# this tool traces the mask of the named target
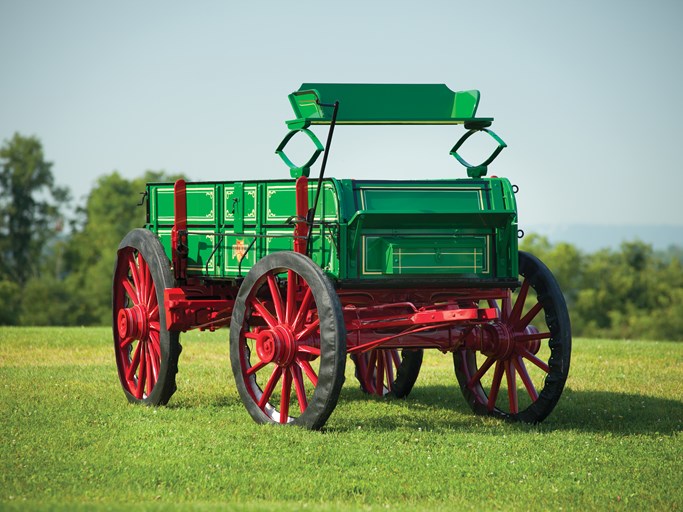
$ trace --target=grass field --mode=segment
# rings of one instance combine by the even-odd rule
[[[89,509],[294,510],[499,510],[580,510],[587,509],[683,510],[683,343],[575,340],[570,380],[558,406],[542,426],[511,424],[472,415],[457,387],[450,356],[428,351],[416,388],[406,401],[370,398],[360,393],[350,364],[339,404],[322,432],[255,425],[240,403],[229,368],[227,332],[184,334],[177,393],[165,409],[128,405],[118,383],[109,329],[0,328],[0,437],[0,509]]]

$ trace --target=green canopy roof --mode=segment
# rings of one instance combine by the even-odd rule
[[[330,124],[333,110],[332,104],[339,102],[337,124],[465,124],[475,127],[489,126],[494,118],[475,118],[480,95],[478,90],[453,92],[445,84],[359,84],[303,83],[298,90],[288,96],[297,119],[286,122],[292,129],[311,124]]]

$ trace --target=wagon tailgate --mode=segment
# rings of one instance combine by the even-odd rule
[[[350,217],[348,223],[349,240],[353,255],[350,262],[349,275],[365,278],[412,276],[469,276],[481,278],[504,278],[516,276],[517,239],[516,206],[509,182],[504,179],[494,178],[479,180],[459,180],[412,182],[352,182],[357,210]]]

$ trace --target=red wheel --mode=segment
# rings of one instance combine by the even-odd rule
[[[248,411],[254,420],[260,423],[294,424],[313,429],[321,428],[335,407],[343,383],[346,351],[344,322],[338,297],[330,281],[308,257],[292,252],[277,252],[269,255],[258,261],[250,271],[240,288],[234,306],[230,331],[230,349],[231,361],[238,391]]]
[[[365,393],[381,396],[392,395],[399,398],[406,397],[411,391],[418,376],[423,356],[423,350],[402,350],[400,354],[398,349],[375,349],[365,353],[353,355],[352,359],[356,366],[356,377],[359,381],[362,389]]]
[[[516,294],[501,301],[490,301],[489,307],[499,307],[501,321],[480,327],[486,331],[487,345],[480,353],[465,349],[454,352],[455,372],[465,398],[476,413],[493,415],[533,423],[542,421],[553,409],[561,396],[569,371],[571,347],[571,333],[570,320],[563,295],[552,273],[539,259],[525,252],[519,252],[519,265],[522,283]]]
[[[163,311],[163,296],[165,288],[172,286],[173,280],[169,262],[157,237],[148,230],[136,229],[127,234],[119,245],[113,281],[113,328],[114,346],[119,377],[125,394],[130,402],[152,405],[166,404],[176,389],[175,377],[180,349],[178,332],[168,332]]]

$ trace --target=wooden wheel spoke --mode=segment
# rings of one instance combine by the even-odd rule
[[[397,349],[393,349],[395,350],[391,350],[391,354],[393,361],[394,367],[399,368],[401,364],[401,357]]]
[[[280,416],[280,423],[282,424],[287,423],[289,415],[289,406],[291,395],[292,376],[288,367],[282,367],[282,386],[281,393]]]
[[[145,269],[146,269],[145,274],[146,298],[146,303],[149,308],[157,304],[156,292],[152,276],[148,264],[144,261]]]
[[[141,353],[140,355],[141,350],[142,342],[139,342],[135,349],[127,372],[126,377],[128,381],[134,381],[135,375],[139,365],[140,361]]]
[[[306,319],[312,303],[313,301],[313,294],[311,289],[308,286],[302,300],[302,302],[296,315],[292,325],[292,331],[297,332],[301,327],[301,326]]]
[[[253,298],[250,303],[253,309],[257,311],[261,317],[265,320],[269,327],[272,329],[276,328],[279,324],[276,318],[272,315],[261,301],[257,298]]]
[[[489,356],[484,363],[477,371],[468,381],[467,386],[471,388],[475,385],[480,383],[481,379],[486,373],[493,364],[495,362],[495,358],[493,356]],[[465,357],[464,350],[462,356]]]
[[[127,337],[129,338],[124,338],[119,341],[119,347],[120,349],[124,349],[129,345],[136,339],[132,337]]]
[[[145,367],[146,380],[147,396],[151,395],[153,387],[156,382],[154,376],[152,360],[153,360],[153,355],[149,347],[146,347],[145,351],[146,369]]]
[[[149,310],[148,317],[149,321],[159,321],[159,309],[158,304],[155,304],[153,308]]]
[[[247,375],[252,375],[257,372],[268,364],[267,362],[262,361],[258,361],[257,363],[247,369],[246,372]]]
[[[309,354],[314,355],[319,357],[321,354],[321,350],[318,348],[311,346],[302,344],[297,347],[297,353],[304,354]]]
[[[511,302],[510,293],[508,290],[508,295],[504,298],[502,300],[502,320],[506,322],[507,322],[510,317],[511,309]]]
[[[308,405],[301,369],[298,365],[292,365],[290,368],[292,375],[295,388],[295,391],[299,405],[300,411],[302,413],[304,412]]]
[[[297,360],[297,364],[298,364],[309,379],[315,388],[318,382],[318,378],[314,370],[308,361],[304,360]]]
[[[134,257],[132,253],[128,256],[128,264],[130,272],[134,285],[136,291],[136,295],[137,300],[136,304],[139,304],[143,302],[142,292],[141,288],[139,270]]]
[[[376,364],[375,381],[375,391],[378,396],[382,396],[384,391],[384,377],[385,372],[384,359],[382,351],[375,350],[379,352],[376,359],[377,365]]]
[[[300,341],[307,338],[316,332],[319,327],[320,321],[321,320],[317,319],[305,327],[302,331],[298,332],[295,336],[295,341]]]
[[[150,359],[153,378],[155,384],[158,380],[160,363],[160,356],[156,349],[153,342],[150,342]]]
[[[514,328],[519,331],[524,330],[533,320],[537,315],[544,307],[538,301],[520,320],[515,323]]]
[[[280,292],[279,288],[274,275],[272,273],[267,275],[267,281],[270,292],[275,309],[278,322],[281,324],[285,322],[285,316],[282,298]]]
[[[138,293],[133,284],[126,278],[122,279],[122,284],[131,301],[136,305],[140,303]]]
[[[140,294],[142,301],[145,305],[149,306],[150,299],[151,283],[151,275],[148,266],[141,253],[138,253],[137,257],[141,289]]]
[[[357,354],[352,357],[356,366],[357,376],[358,379],[361,384],[361,388],[366,389],[368,367],[366,354]]]
[[[287,288],[286,309],[285,320],[286,324],[291,326],[295,316],[296,302],[296,274],[292,270],[288,270],[287,275]]]
[[[538,332],[540,333],[524,334],[515,335],[515,342],[520,343],[524,343],[530,341],[535,341],[539,340],[548,339],[552,336],[550,332]]]
[[[523,347],[519,352],[521,356],[527,359],[535,365],[546,373],[550,373],[549,365],[540,359],[535,355]]]
[[[523,310],[524,304],[525,304],[529,289],[529,282],[526,278],[521,286],[516,300],[514,306],[511,311],[509,318],[509,322],[514,325],[519,319]]]
[[[368,360],[367,362],[366,375],[365,377],[369,387],[369,391],[372,392],[373,389],[376,389],[374,381],[377,364],[376,365],[377,355],[377,350],[371,350],[366,356]]]
[[[518,414],[518,403],[517,390],[516,373],[514,364],[511,364],[510,360],[506,360],[504,364],[506,377],[507,377],[507,386],[510,414]]]
[[[393,389],[394,377],[394,370],[392,354],[397,351],[394,349],[390,349],[385,351],[384,358],[385,362],[386,374],[386,380],[387,388],[390,393]]]
[[[504,371],[504,366],[501,361],[497,361],[492,382],[487,404],[487,409],[492,412],[495,407],[497,398]]]
[[[258,405],[261,410],[264,410],[281,375],[280,367],[276,366],[273,371],[268,381],[259,401],[258,400]]]
[[[140,400],[143,398],[144,393],[144,389],[146,378],[146,357],[144,344],[142,341],[139,343],[140,351],[140,355],[138,377],[138,381],[136,391],[136,398]]]
[[[156,359],[160,361],[161,357],[160,344],[159,333],[152,330],[149,334],[149,347],[154,354]]]
[[[534,403],[538,398],[538,394],[532,381],[529,375],[525,365],[520,355],[512,359],[514,365],[524,384],[528,394]]]

